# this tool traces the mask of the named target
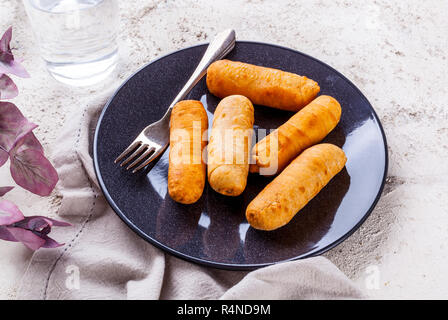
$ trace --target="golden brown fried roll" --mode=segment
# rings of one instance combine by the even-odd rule
[[[185,100],[177,103],[173,108],[170,120],[170,148],[169,159],[168,182],[168,190],[171,198],[177,202],[185,204],[190,204],[196,202],[202,195],[205,183],[205,174],[206,166],[202,158],[202,152],[206,145],[206,140],[202,139],[204,132],[208,127],[208,120],[206,112],[201,102],[193,100]]]
[[[294,111],[298,111],[316,97],[320,89],[319,85],[314,81],[303,76],[275,69],[258,66],[245,63],[226,60],[220,60],[211,64],[207,71],[207,87],[211,93],[221,98],[231,95],[243,95],[249,98],[254,104],[258,104],[284,110]]]
[[[238,196],[243,192],[246,186],[249,167],[249,153],[253,133],[254,111],[253,106],[250,100],[243,96],[239,95],[234,95],[225,98],[219,103],[214,114],[213,124],[208,146],[208,180],[212,188],[216,191],[224,195],[231,196]]]
[[[259,172],[264,175],[271,175],[281,171],[285,166],[301,152],[310,146],[320,142],[330,132],[335,128],[341,117],[341,108],[337,100],[329,96],[323,95],[318,97],[305,107],[293,116],[276,130],[258,142],[252,150],[252,159],[250,167],[250,172]]]
[[[318,144],[306,150],[290,163],[279,176],[278,176],[262,190],[248,206],[246,210],[246,217],[251,226],[257,229],[264,230],[273,230],[283,226],[289,222],[295,215],[300,210],[312,199],[317,195],[320,191],[335,175],[341,171],[346,162],[346,157],[342,149],[332,144]]]

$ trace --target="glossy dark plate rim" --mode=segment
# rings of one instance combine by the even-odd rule
[[[100,127],[104,116],[110,104],[116,95],[129,80],[148,66],[177,52],[207,45],[209,43],[195,45],[171,52],[153,60],[141,67],[124,81],[114,92],[105,105],[98,119],[96,126],[93,143],[93,152],[94,170],[101,190],[109,204],[122,221],[132,230],[145,240],[160,249],[186,261],[192,262],[209,267],[220,269],[235,271],[244,271],[252,270],[276,264],[320,255],[332,249],[344,241],[349,237],[364,223],[376,206],[382,194],[386,181],[389,163],[387,142],[385,132],[379,118],[370,102],[355,84],[341,73],[332,67],[316,58],[293,49],[275,44],[253,41],[237,41],[237,43],[241,43],[261,45],[274,47],[290,51],[313,60],[330,69],[337,74],[358,92],[370,108],[380,130],[383,141],[385,156],[384,170],[381,185],[375,198],[370,207],[359,222],[350,230],[338,239],[329,245],[314,252],[303,254],[292,258],[274,262],[255,264],[237,264],[216,262],[195,257],[188,255],[173,249],[150,237],[142,231],[133,223],[127,217],[115,203],[108,191],[105,185],[100,172],[97,154],[98,136]]]

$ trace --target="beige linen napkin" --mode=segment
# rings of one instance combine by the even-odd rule
[[[42,249],[34,254],[28,268],[21,281],[18,293],[18,299],[226,299],[341,299],[364,298],[363,293],[334,265],[324,257],[318,257],[275,265],[250,272],[226,271],[203,267],[179,259],[169,255],[141,239],[120,220],[108,205],[100,191],[94,173],[91,150],[91,143],[97,119],[106,100],[102,99],[88,105],[71,117],[55,149],[53,161],[60,176],[58,191],[63,200],[59,212],[60,219],[73,223],[73,227],[53,229],[52,235],[55,239],[65,242],[65,246],[57,249]]]

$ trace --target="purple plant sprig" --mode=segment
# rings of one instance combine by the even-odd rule
[[[55,169],[45,156],[43,148],[32,131],[38,126],[27,120],[14,103],[0,101],[0,168],[10,159],[10,172],[13,179],[19,186],[35,194],[42,196],[48,196],[54,188],[59,178]],[[62,245],[47,236],[53,226],[69,226],[70,224],[40,216],[24,217],[16,205],[6,200],[0,200],[0,239],[8,241],[19,241],[32,250],[36,250],[42,247],[47,248],[53,248]],[[10,99],[18,96],[18,89],[14,82],[7,74],[13,74],[20,77],[29,77],[29,75],[18,59],[15,59],[10,46],[10,42],[12,38],[12,27],[9,27],[0,40],[0,99]],[[15,187],[9,186],[0,186],[0,198]]]
[[[36,250],[42,247],[45,248],[55,248],[63,245],[48,236],[53,226],[70,226],[70,224],[41,216],[35,216],[25,217],[15,204],[6,200],[0,200],[0,239],[8,241],[21,242],[30,249]]]
[[[10,47],[10,42],[12,38],[12,27],[9,27],[0,40],[0,74],[13,74],[20,77],[25,78],[31,77],[22,65],[21,65],[19,60],[14,58],[14,56]]]

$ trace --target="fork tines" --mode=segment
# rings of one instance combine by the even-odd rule
[[[126,167],[126,171],[138,165],[132,172],[134,173],[148,165],[155,157],[151,156],[154,152],[155,148],[141,142],[135,142],[130,145],[127,149],[120,154],[114,162],[117,163],[126,157],[127,157],[120,165],[122,167],[126,165],[130,162],[134,161]],[[127,156],[130,154],[128,158]]]

